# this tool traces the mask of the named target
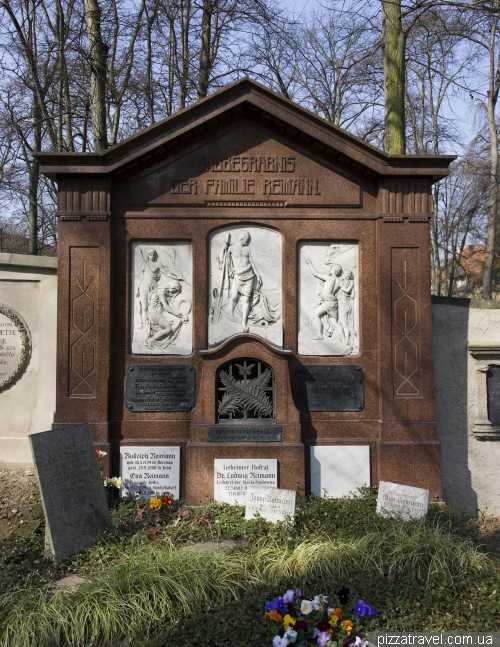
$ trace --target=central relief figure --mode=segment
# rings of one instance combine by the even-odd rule
[[[250,333],[259,335],[275,346],[282,347],[283,337],[281,318],[282,291],[281,284],[281,235],[277,232],[263,227],[251,226],[246,227],[232,226],[216,232],[211,236],[210,265],[211,272],[210,281],[209,346],[214,348],[235,334]]]

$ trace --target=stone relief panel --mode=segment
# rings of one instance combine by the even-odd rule
[[[283,347],[282,308],[282,239],[278,232],[264,227],[235,225],[221,229],[211,235],[210,244],[209,347],[216,347],[232,336],[243,333],[250,333],[258,335],[277,347]]]
[[[189,355],[192,351],[192,243],[158,243],[136,242],[132,248],[132,354],[171,355]]]
[[[358,243],[326,242],[304,242],[299,245],[299,319],[298,352],[303,355],[341,356],[359,353]]]
[[[5,390],[14,384],[24,372],[29,362],[31,354],[31,341],[29,329],[20,315],[14,310],[8,306],[0,303],[0,392]]]

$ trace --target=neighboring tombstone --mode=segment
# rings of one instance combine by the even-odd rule
[[[120,451],[120,474],[126,492],[134,496],[149,500],[156,495],[167,491],[176,501],[180,496],[179,488],[180,484],[180,446],[121,446]]]
[[[381,481],[379,485],[377,504],[377,513],[385,517],[393,517],[398,516],[406,520],[422,518],[427,513],[429,496],[429,490],[415,487]]]
[[[214,459],[214,497],[215,501],[245,505],[247,487],[253,485],[276,488],[278,483],[277,466],[277,459],[262,459],[229,458],[227,459]]]
[[[295,490],[282,489],[270,487],[248,486],[246,494],[246,504],[245,519],[253,519],[256,513],[268,521],[275,523],[279,521],[285,521],[288,516],[294,519],[296,494]]]
[[[326,496],[336,498],[348,496],[359,488],[370,485],[370,449],[368,445],[341,445],[325,446],[320,445],[311,447],[311,492],[317,496]]]
[[[56,561],[69,557],[94,544],[101,533],[111,527],[111,519],[88,425],[83,424],[30,435],[30,443],[46,521],[46,533],[47,549]]]
[[[5,390],[10,387],[19,379],[26,369],[30,359],[31,353],[31,339],[29,330],[26,324],[20,315],[13,309],[1,303],[0,304],[0,392]]]

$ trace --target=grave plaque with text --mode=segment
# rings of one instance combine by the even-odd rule
[[[245,519],[253,519],[256,512],[265,519],[274,523],[281,521],[285,521],[287,516],[294,519],[296,494],[295,490],[273,488],[249,485],[247,488],[246,501]]]
[[[88,425],[82,424],[75,426],[33,434],[29,436],[42,502],[47,524],[46,537],[49,549],[56,561],[69,557],[94,544],[102,532],[111,527],[111,521],[105,493]]]
[[[281,426],[272,425],[268,426],[259,425],[253,426],[243,425],[239,426],[220,425],[209,427],[209,442],[282,442],[282,430]]]
[[[300,411],[361,411],[364,407],[363,371],[361,367],[356,365],[333,366],[317,365],[308,365],[296,367],[297,397],[297,406]]]
[[[194,393],[195,371],[194,367],[183,365],[135,365],[129,367],[126,388],[126,405],[128,410],[138,412],[169,411],[191,411],[194,406]]]
[[[156,495],[168,492],[175,500],[179,499],[180,467],[180,446],[121,446],[120,451],[120,473],[126,491],[133,496],[145,499],[150,499]]]
[[[277,465],[277,459],[253,459],[240,458],[236,459],[214,459],[214,497],[215,501],[245,505],[247,486],[251,485],[271,487],[276,488],[278,484]]]
[[[377,503],[377,513],[385,517],[400,517],[407,520],[421,518],[427,513],[428,509],[429,490],[420,488],[382,481],[380,480]]]
[[[490,366],[487,373],[487,391],[488,413],[488,417],[491,423],[494,428],[500,428],[500,366]]]

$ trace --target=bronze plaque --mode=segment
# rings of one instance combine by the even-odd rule
[[[282,430],[281,426],[269,425],[268,426],[260,425],[251,426],[245,425],[222,425],[218,426],[211,426],[209,429],[209,442],[282,442]]]
[[[363,374],[362,367],[355,365],[339,366],[310,365],[297,367],[296,372],[297,394],[297,406],[300,411],[361,411],[364,407],[364,397]]]
[[[135,365],[129,367],[126,386],[126,406],[129,411],[140,412],[171,411],[192,411],[194,404],[195,369],[191,366],[181,365]]]
[[[500,366],[490,366],[487,375],[487,391],[488,413],[488,417],[491,423],[494,428],[500,428]]]

